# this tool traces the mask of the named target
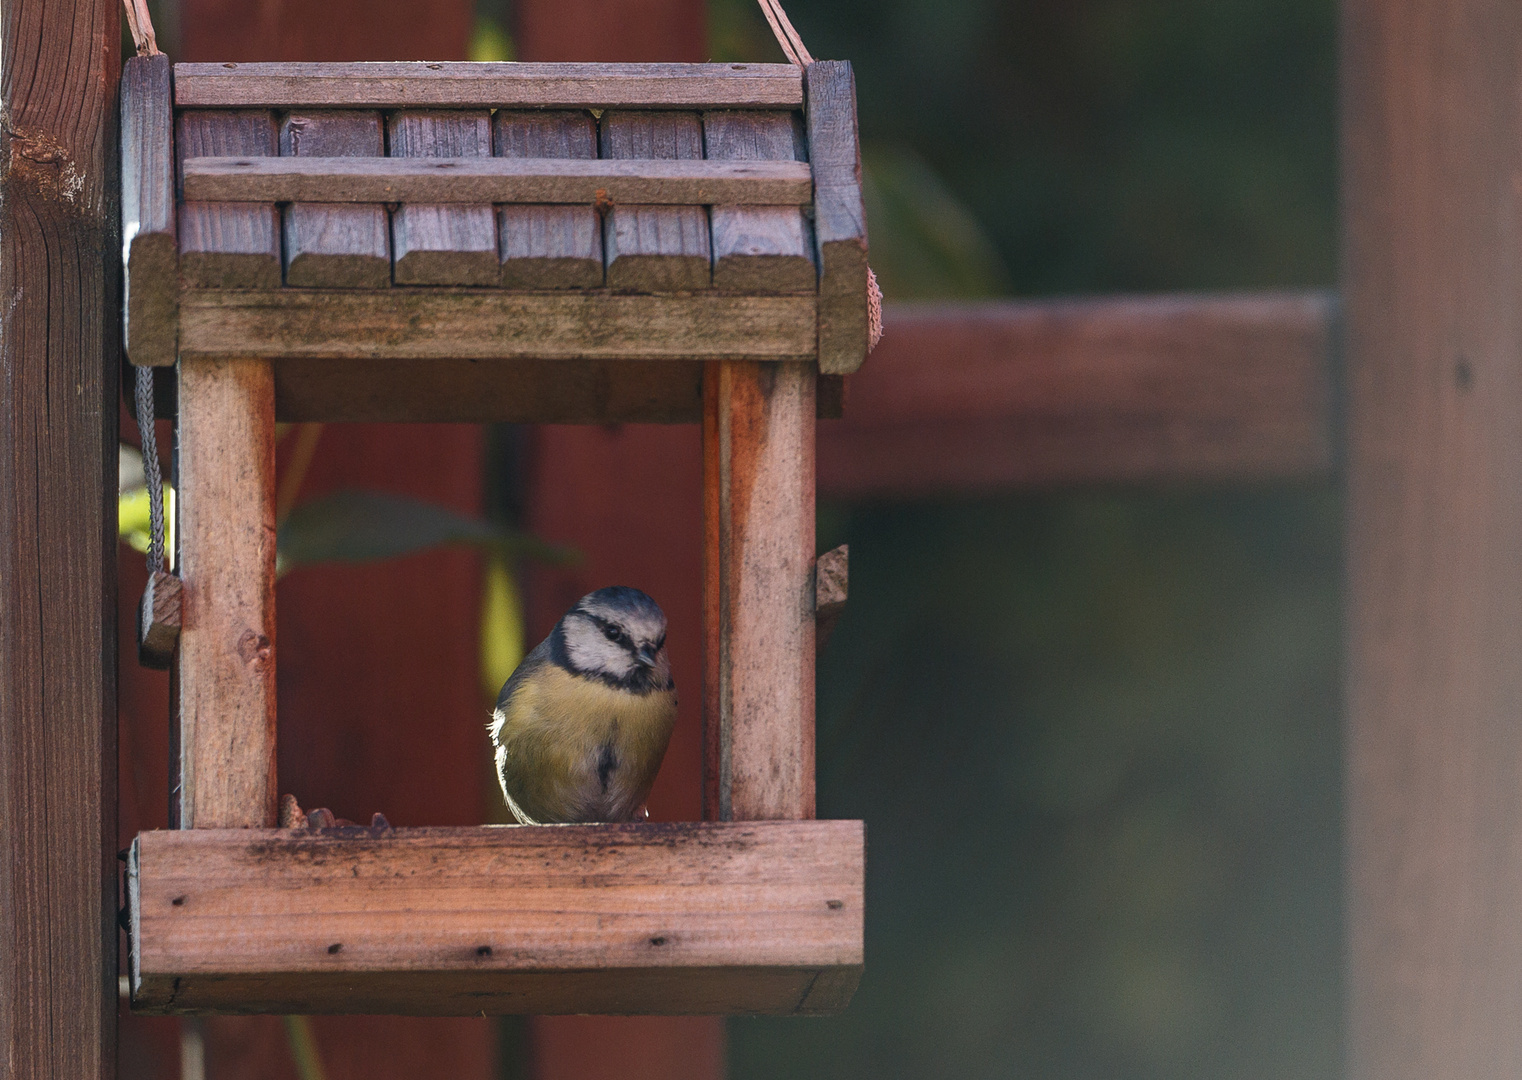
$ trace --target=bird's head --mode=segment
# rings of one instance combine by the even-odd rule
[[[672,688],[673,684],[665,646],[667,623],[664,613],[651,597],[638,589],[620,586],[600,589],[582,598],[561,620],[556,632],[561,660],[570,670],[637,693]]]

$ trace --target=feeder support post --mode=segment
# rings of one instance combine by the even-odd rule
[[[815,551],[815,405],[817,368],[808,362],[717,361],[708,363],[704,382],[705,652],[705,817],[721,820],[808,819],[815,814]]]
[[[178,501],[179,568],[184,590],[184,610],[179,652],[178,783],[170,807],[181,828],[274,827],[277,815],[275,772],[275,548],[274,382],[271,362],[258,358],[214,359],[182,358],[179,366]]]

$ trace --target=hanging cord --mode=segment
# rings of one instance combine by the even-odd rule
[[[803,43],[801,37],[793,26],[779,0],[758,0],[759,5],[780,46],[790,62],[801,68],[814,63],[814,59]],[[869,266],[867,272],[868,350],[875,348],[882,336],[882,293],[874,273]]]
[[[814,62],[814,57],[809,53],[778,0],[757,0],[776,37],[779,44],[790,61],[797,66],[804,67]]]
[[[147,0],[123,0],[126,16],[131,34],[139,57],[158,55],[162,52],[157,46],[155,33],[147,5]]]
[[[151,536],[147,559],[150,576],[164,570],[165,529],[161,472],[156,442],[153,368],[136,367],[136,405],[144,472],[149,499]]]

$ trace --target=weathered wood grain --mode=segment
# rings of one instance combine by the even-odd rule
[[[1328,476],[1333,468],[1335,437],[1333,380],[1336,300],[1326,292],[1229,295],[1130,296],[1100,299],[891,305],[886,314],[888,332],[865,368],[850,377],[850,401],[843,420],[819,426],[819,488],[832,497],[852,498],[1008,491],[1065,484],[1254,481]]]
[[[319,188],[299,196],[278,196],[271,201],[293,203],[284,209],[283,223],[285,278],[287,285],[301,287],[387,288],[391,281],[391,268],[388,213],[378,197],[375,205],[342,206],[333,194]],[[280,124],[280,159],[244,159],[267,165],[333,158],[363,157],[384,161],[384,131],[380,112],[361,110],[302,110],[289,113]],[[186,192],[194,192],[194,162],[186,161],[184,168]],[[225,194],[211,194],[206,198],[227,199]]]
[[[788,64],[680,64],[448,63],[420,62],[412,63],[200,63],[175,65],[175,94],[178,107],[241,107],[253,103],[275,107],[425,108],[430,107],[549,108],[797,108],[803,103],[802,80],[796,68]]]
[[[815,599],[816,653],[821,650],[844,611],[848,596],[848,577],[849,545],[842,544],[820,555],[816,560],[815,575]]]
[[[1522,7],[1509,0],[1461,0],[1434,6],[1350,0],[1342,5],[1341,121],[1347,394],[1346,793],[1348,960],[1347,1075],[1353,1080],[1486,1080],[1522,1074],[1522,932],[1522,609],[1522,317],[1522,96]]]
[[[606,282],[610,288],[650,292],[694,291],[711,285],[711,253],[708,214],[702,206],[674,207],[631,204],[614,205],[605,215]],[[600,154],[605,159],[699,160],[703,158],[702,128],[698,114],[678,112],[608,112],[600,120]]]
[[[595,187],[583,206],[503,206],[498,208],[498,238],[503,287],[512,288],[596,288],[603,284],[604,270],[600,217],[594,206],[599,190]],[[586,111],[555,112],[498,110],[493,117],[493,147],[496,159],[516,163],[521,159],[597,159],[597,121]]]
[[[819,61],[805,68],[809,152],[815,180],[814,230],[819,272],[819,369],[826,374],[844,374],[858,370],[866,356],[868,340],[867,291],[867,234],[862,196],[854,79],[849,63],[837,61]]]
[[[207,287],[278,289],[282,276],[278,214],[276,206],[193,201],[181,203],[178,224],[181,277],[189,284]],[[175,151],[181,162],[193,157],[276,157],[277,137],[273,114],[259,110],[230,111],[185,111],[177,114]]]
[[[123,344],[131,361],[138,366],[168,366],[174,364],[179,277],[174,176],[173,122],[169,62],[165,55],[130,58],[123,67],[121,87],[121,225],[124,242],[123,315]]]
[[[717,288],[772,292],[816,290],[817,277],[812,256],[812,234],[801,210],[787,205],[743,207],[716,201],[710,212],[713,250],[713,284]],[[808,152],[798,115],[790,112],[724,111],[703,114],[705,157],[717,161],[805,161]]]
[[[275,533],[274,392],[271,365],[266,359],[182,357],[179,365],[178,474],[178,566],[183,588],[183,615],[178,664],[179,709],[178,800],[180,828],[255,828],[274,824],[277,807],[275,777]]]
[[[717,773],[716,789],[709,794],[720,820],[805,819],[814,815],[815,529],[815,369],[812,364],[721,362],[709,366],[704,418],[706,539],[706,639],[710,679],[716,688],[705,723]]]
[[[0,1074],[19,1080],[112,1077],[116,1058],[116,804],[116,490],[121,244],[115,134],[121,7],[110,0],[8,0],[4,7],[0,73],[4,166],[0,171],[0,472],[0,829],[0,924],[5,930],[0,965]]]
[[[802,361],[814,355],[814,296],[740,296],[702,292],[687,296],[610,295],[604,292],[513,293],[500,290],[395,290],[381,294],[353,290],[277,290],[188,290],[181,297],[181,352],[183,356],[234,356],[252,354],[274,358],[504,359],[511,358],[638,360],[737,357]]]
[[[491,205],[450,205],[412,202],[399,206],[393,214],[394,280],[398,285],[496,285],[500,280],[494,217]],[[490,115],[482,109],[393,112],[388,119],[388,146],[392,158],[429,158],[492,157]]]
[[[133,1006],[151,1011],[479,1013],[556,1012],[638,1013],[831,1012],[849,1002],[862,966],[864,835],[860,821],[533,827],[147,832],[135,840],[128,871]]]
[[[691,206],[719,202],[748,205],[807,204],[812,200],[812,173],[803,162],[750,162],[557,160],[551,152],[526,161],[507,157],[415,159],[372,157],[306,160],[226,157],[196,158],[183,162],[186,198],[240,202],[275,202],[322,199],[329,202],[426,201],[437,203],[583,203],[589,208],[599,201]]]
[[[182,624],[182,586],[177,575],[159,569],[150,575],[139,605],[137,634],[139,661],[144,667],[166,671],[171,667]]]
[[[345,359],[275,361],[276,417],[280,422],[537,423],[603,425],[630,423],[659,424],[698,424],[702,418],[702,361],[544,360],[501,359],[485,362],[459,359],[403,360]],[[821,378],[815,408],[820,419],[841,416],[840,395],[826,393],[830,378]]]

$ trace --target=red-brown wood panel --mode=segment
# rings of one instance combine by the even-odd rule
[[[589,559],[573,573],[537,578],[530,596],[530,635],[542,634],[575,598],[592,587],[618,583],[637,585],[651,593],[668,613],[673,667],[681,700],[677,728],[650,802],[651,816],[668,820],[701,818],[702,594],[701,435],[696,425],[664,428],[632,425],[618,428],[541,427],[534,437],[529,492],[530,526],[583,548]],[[724,1028],[719,1018],[535,1018],[530,1024],[534,1080],[595,1080],[630,1077],[646,1080],[710,1080],[724,1073]],[[706,4],[701,0],[521,0],[513,6],[520,58],[537,61],[706,61]]]
[[[181,36],[183,54],[173,59],[188,61],[355,61],[464,59],[475,6],[467,0],[251,0],[181,0],[182,19]]]
[[[307,805],[326,805],[352,818],[383,809],[397,824],[469,824],[486,820],[485,714],[477,673],[480,570],[476,556],[456,551],[423,554],[388,564],[313,568],[299,572],[279,585],[279,784]],[[468,0],[339,0],[324,4],[185,0],[182,9],[183,60],[354,60],[463,58],[474,8]],[[333,425],[324,430],[301,498],[347,487],[379,488],[479,511],[482,494],[480,429],[468,426]],[[432,1076],[484,1080],[494,1074],[495,1026],[486,1019],[319,1017],[311,1021],[329,1080],[382,1080]],[[160,786],[167,750],[152,729],[166,721],[163,675],[143,671],[123,653],[123,738],[132,740],[133,760],[124,766],[142,825],[162,824]],[[218,1080],[295,1080],[284,1028],[278,1017],[215,1018],[206,1022],[208,1072]],[[164,1031],[133,1017],[123,1026],[123,1075],[166,1076]],[[126,1054],[154,1057],[133,1075]]]

